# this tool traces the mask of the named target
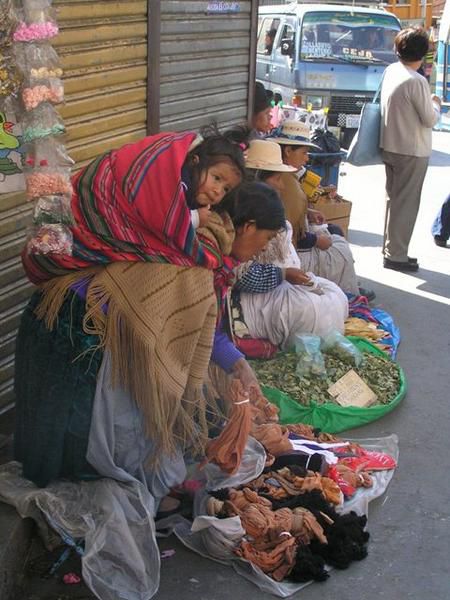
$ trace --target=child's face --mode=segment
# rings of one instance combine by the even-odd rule
[[[196,201],[199,206],[211,206],[219,204],[226,194],[239,185],[241,181],[241,177],[236,168],[229,163],[225,162],[215,164],[208,169],[201,172],[200,177],[200,181],[196,196]]]

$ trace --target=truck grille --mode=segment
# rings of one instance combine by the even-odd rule
[[[332,126],[345,126],[346,119],[346,115],[356,115],[360,114],[364,103],[372,101],[374,95],[365,95],[361,94],[356,96],[331,96],[330,106],[328,116],[328,124]]]
[[[359,95],[357,96],[331,96],[331,101],[330,112],[336,113],[355,114],[359,114],[361,110],[364,103],[372,101],[374,95]]]

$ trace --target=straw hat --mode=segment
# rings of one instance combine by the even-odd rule
[[[252,140],[246,152],[246,168],[278,172],[293,172],[297,170],[289,165],[283,164],[280,146],[273,141],[265,140]]]
[[[281,127],[274,131],[271,136],[270,140],[279,144],[306,146],[320,150],[320,147],[310,141],[310,137],[311,131],[307,124],[300,121],[286,120]]]

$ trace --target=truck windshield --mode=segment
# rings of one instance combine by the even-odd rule
[[[397,60],[394,50],[394,39],[400,28],[396,19],[392,16],[366,13],[324,12],[310,12],[305,14],[303,18],[300,49],[300,56],[301,60],[329,59],[331,61],[339,61],[343,60],[359,63],[383,63],[388,64]]]

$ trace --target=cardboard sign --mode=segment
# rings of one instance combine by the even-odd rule
[[[352,369],[327,389],[328,393],[343,407],[353,406],[360,407],[368,407],[376,401],[377,397],[376,395],[359,376],[353,369]]]

